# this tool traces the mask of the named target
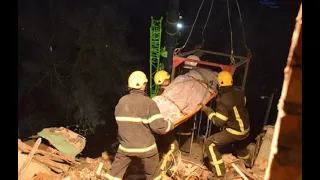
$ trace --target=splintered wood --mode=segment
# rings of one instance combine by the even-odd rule
[[[38,144],[41,149],[34,148],[34,155],[29,165],[29,167],[24,174],[22,180],[98,180],[102,178],[96,175],[96,172],[101,162],[103,165],[101,172],[106,173],[109,168],[114,157],[106,152],[103,152],[99,158],[82,158],[75,160],[75,158],[65,155],[53,148],[49,146]],[[261,148],[257,154],[257,158],[252,169],[246,168],[244,162],[231,154],[227,154],[221,155],[227,171],[225,177],[226,180],[262,180],[267,166],[268,160],[267,158],[270,152],[270,140],[272,139],[273,131],[272,125],[265,128],[266,133],[259,136],[262,139],[261,144]],[[166,177],[163,177],[164,180],[207,180],[212,174],[205,165],[194,162],[183,155],[179,153],[172,156],[165,171]],[[143,166],[140,161],[132,161],[123,179],[130,180],[139,180],[145,179],[145,176]],[[30,146],[18,139],[18,160],[19,158],[18,172],[28,155],[31,151],[34,144],[29,142]]]
[[[26,164],[25,172],[23,175],[21,180],[79,180],[99,180],[95,173],[100,162],[104,163],[103,169],[107,171],[110,166],[112,157],[109,156],[106,152],[102,153],[101,157],[96,159],[88,158],[82,160],[80,159],[76,162],[74,158],[65,155],[61,153],[55,149],[51,147],[46,147],[45,145],[41,145],[42,146],[41,150],[34,148],[34,154],[28,166]],[[18,139],[18,172],[21,171],[23,165],[32,149],[32,147]],[[35,144],[40,147],[40,144]]]
[[[41,138],[38,138],[38,139],[35,144],[32,148],[30,152],[24,162],[21,168],[19,169],[18,170],[18,180],[21,180],[25,171],[28,167],[38,148],[41,142]]]
[[[42,150],[38,150],[37,149],[36,154],[48,155],[48,156],[62,160],[65,162],[70,163],[76,163],[74,158],[73,157],[69,157],[69,156],[53,154],[53,153]],[[22,152],[27,153],[29,153],[31,150],[33,148],[28,145],[24,143],[19,139],[18,140],[18,150],[19,148]]]

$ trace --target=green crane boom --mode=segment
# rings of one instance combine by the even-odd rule
[[[150,68],[149,82],[150,92],[150,96],[151,98],[155,96],[158,92],[159,88],[159,86],[155,84],[153,78],[156,72],[160,70],[161,70],[160,57],[161,40],[162,28],[162,16],[159,20],[155,20],[152,16],[151,18],[150,35],[150,64],[149,62]]]

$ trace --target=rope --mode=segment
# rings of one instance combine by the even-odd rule
[[[212,94],[209,90],[210,89],[214,91],[214,89],[212,87],[212,83],[209,82],[201,72],[197,70],[197,68],[192,69],[199,74],[201,75],[199,76],[201,76],[203,80],[196,79],[196,80],[201,82],[207,85],[208,86],[204,88],[206,88],[206,92],[209,92],[212,96],[213,92]],[[203,95],[203,97],[201,101],[201,103],[204,101],[205,95]],[[216,77],[215,77],[216,79],[218,78]],[[205,70],[207,70],[206,68]]]
[[[198,18],[200,12],[202,8],[204,1],[205,0],[202,0],[201,4],[199,8],[196,16],[193,23],[192,27],[188,36],[187,39],[182,47],[178,48],[177,47],[174,51],[176,54],[180,52],[187,44],[189,40],[193,30],[196,22]]]
[[[250,50],[247,46],[246,41],[245,32],[243,24],[242,17],[239,5],[238,0],[236,0],[236,2],[238,10],[240,20],[242,29],[242,33],[244,44],[245,47],[248,52],[250,52]]]
[[[230,55],[231,53],[230,62],[231,60],[231,65],[235,64],[235,60],[233,56],[233,37],[232,28],[230,15],[229,0],[227,0],[227,7],[228,19],[230,31],[230,42],[231,50]]]
[[[175,84],[182,83],[189,81],[196,81],[202,85],[206,90],[206,92],[207,92],[212,95],[214,93],[210,92],[210,89],[214,91],[215,92],[213,88],[212,89],[212,84],[206,79],[202,73],[197,70],[197,68],[193,68],[192,70],[193,70],[199,74],[203,79],[203,80],[198,79],[193,77],[189,75],[187,76],[192,78],[187,80],[185,80],[177,83]],[[202,98],[201,103],[205,100],[205,93]],[[202,84],[204,84],[208,87],[206,87]],[[204,67],[203,69],[205,69]],[[217,78],[216,76],[215,78]]]
[[[164,98],[168,100],[178,108],[180,112],[184,115],[188,114],[182,110],[174,101],[167,97],[163,95],[162,95]]]
[[[180,162],[187,162],[196,166],[197,166],[197,168],[191,172],[189,174],[187,178],[187,179],[191,177],[192,175],[196,175],[198,178],[199,176],[200,175],[194,172],[199,169],[199,168],[203,170],[207,170],[207,167],[206,169],[203,163],[201,164],[196,163],[188,160],[187,159],[183,159],[182,156],[181,151],[177,150],[179,151],[176,151],[176,153],[179,152],[178,159],[176,159],[173,153],[169,154],[172,156],[172,162],[170,164],[169,168],[166,169],[166,175],[168,171],[173,167],[172,165],[173,163],[176,167],[172,173],[170,177],[171,178],[173,177],[179,168],[180,164],[182,163]]]
[[[197,79],[194,77],[190,75],[187,76],[190,77],[196,81],[203,87],[207,89],[210,88],[207,84],[207,87],[206,87],[204,82],[206,82],[198,79]],[[209,91],[209,92],[212,96],[213,93]]]
[[[182,151],[177,151],[180,153],[179,156],[179,160],[177,164],[177,166],[175,170],[170,177],[171,178],[172,178],[178,169],[182,160],[181,155],[182,157],[181,152]],[[174,161],[175,162],[176,162],[173,154],[171,153],[172,156]],[[176,164],[177,163],[175,163],[175,164]]]
[[[206,28],[208,21],[210,17],[213,5],[214,1],[215,0],[212,0],[210,7],[209,12],[207,16],[206,22],[203,28],[202,33],[202,43],[200,44],[204,45],[204,32]]]

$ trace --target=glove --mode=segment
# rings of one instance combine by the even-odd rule
[[[213,112],[214,112],[211,108],[203,104],[201,109],[202,113],[203,111],[207,116]]]

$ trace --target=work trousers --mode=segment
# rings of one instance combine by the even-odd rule
[[[142,163],[143,164],[146,178],[146,180],[161,180],[161,174],[159,166],[159,156],[158,152],[150,156],[151,155],[143,155],[145,154],[139,155],[137,154],[133,156],[129,155],[125,153],[120,150],[118,150],[117,155],[116,153],[115,159],[112,163],[110,168],[107,174],[108,179],[111,180],[121,180],[123,177],[133,157],[135,157],[141,159]]]
[[[219,151],[223,146],[232,144],[235,149],[238,158],[245,160],[249,158],[249,152],[246,147],[249,143],[250,142],[246,140],[249,134],[248,132],[246,135],[234,135],[225,130],[222,131],[213,135],[206,139],[205,144],[204,142],[205,148],[205,150],[210,162],[210,166],[212,167],[212,171],[217,177],[221,177],[225,175],[226,171],[224,162],[222,158],[222,156]]]

